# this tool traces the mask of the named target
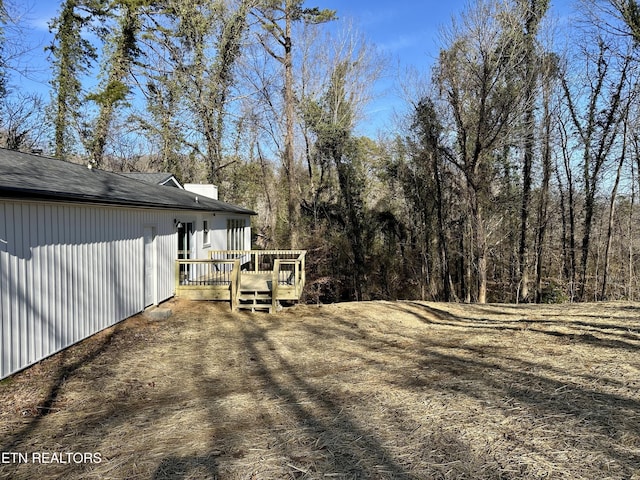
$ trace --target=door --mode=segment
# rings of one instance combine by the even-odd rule
[[[191,239],[193,232],[193,223],[189,222],[180,222],[178,225],[178,259],[191,259]]]
[[[155,227],[144,227],[144,308],[157,303],[156,296],[156,265],[155,244],[154,240],[155,236]]]
[[[178,259],[189,259],[192,257],[191,252],[192,238],[194,229],[193,223],[189,222],[180,222],[178,225]],[[190,279],[191,277],[191,269],[189,264],[182,264],[180,267],[180,281],[181,283]]]

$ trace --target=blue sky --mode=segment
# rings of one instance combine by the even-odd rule
[[[459,16],[468,5],[476,2],[464,0],[319,0],[315,2],[308,0],[307,5],[336,10],[339,19],[352,19],[357,27],[374,43],[387,53],[398,57],[401,64],[422,67],[430,65],[438,53],[440,29],[451,25],[452,18]],[[549,15],[558,16],[566,14],[574,0],[551,0]]]
[[[437,55],[438,45],[437,39],[441,26],[450,24],[452,16],[457,15],[462,11],[466,2],[465,0],[424,1],[406,0],[319,0],[316,5],[336,10],[339,20],[353,20],[356,27],[364,33],[370,41],[374,43],[384,52],[398,57],[402,64],[409,64],[419,67],[429,64],[432,58]]]
[[[405,102],[401,99],[399,79],[409,68],[426,74],[437,57],[440,43],[439,38],[441,29],[450,25],[453,17],[458,16],[464,9],[468,0],[308,0],[306,5],[336,10],[340,21],[351,21],[358,30],[387,57],[391,67],[377,88],[378,97],[368,108],[369,117],[360,129],[361,133],[375,135],[375,128],[387,128],[393,120],[394,112],[402,111],[405,107]],[[26,5],[32,6],[26,17],[32,27],[29,38],[36,47],[34,55],[38,53],[43,56],[42,50],[48,41],[47,23],[57,12],[59,3],[43,0],[26,0]],[[573,0],[551,0],[551,15],[558,15],[560,11],[566,12]]]
[[[406,106],[401,93],[400,79],[410,68],[426,75],[438,54],[440,29],[451,24],[452,17],[459,15],[464,9],[467,0],[417,0],[319,0],[315,3],[307,2],[310,5],[337,10],[338,21],[352,21],[354,25],[388,60],[387,76],[379,82],[377,98],[368,106],[366,121],[358,128],[361,133],[375,136],[377,129],[388,129],[394,120],[394,114],[402,112]]]
[[[381,82],[382,95],[370,105],[368,111],[369,119],[360,129],[362,134],[375,135],[376,128],[388,129],[393,125],[395,113],[401,114],[408,107],[402,96],[400,83],[408,70],[413,70],[427,76],[438,54],[441,44],[441,32],[452,25],[452,20],[460,15],[473,0],[320,0],[314,2],[308,1],[307,5],[336,10],[339,20],[353,20],[355,26],[388,57],[392,67],[388,73],[389,77]],[[549,15],[557,19],[567,15],[574,0],[551,0]]]

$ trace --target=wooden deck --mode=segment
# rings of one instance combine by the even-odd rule
[[[216,300],[229,301],[232,309],[266,310],[273,312],[281,301],[299,301],[305,284],[305,251],[285,250],[268,250],[262,251],[212,251],[208,259],[176,260],[176,296],[198,300]]]
[[[249,272],[242,275],[240,283],[240,290],[257,291],[272,291],[272,277],[270,274],[258,273]]]

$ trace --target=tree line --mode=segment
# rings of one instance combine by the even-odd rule
[[[400,298],[476,302],[547,302],[634,299],[640,296],[637,194],[640,163],[638,49],[640,38],[640,8],[635,0],[585,0],[575,6],[575,22],[557,23],[549,13],[549,0],[482,0],[469,5],[442,32],[434,67],[415,82],[403,75],[408,107],[396,124],[374,138],[357,134],[376,83],[387,69],[385,56],[334,11],[293,0],[62,0],[49,25],[53,41],[44,49],[49,61],[50,98],[46,100],[11,83],[16,73],[29,76],[24,59],[29,49],[20,42],[20,5],[1,0],[0,138],[7,148],[44,151],[56,157],[118,171],[169,171],[183,181],[216,183],[223,199],[257,210],[253,225],[256,246],[268,248],[303,248],[309,250],[307,300],[321,302]]]

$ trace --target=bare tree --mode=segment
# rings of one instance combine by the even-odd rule
[[[141,27],[141,17],[145,7],[149,7],[150,1],[146,0],[119,0],[112,3],[110,15],[116,15],[118,19],[116,29],[103,44],[104,48],[108,53],[103,55],[104,69],[106,73],[104,81],[99,92],[88,95],[87,99],[95,102],[100,110],[92,126],[88,149],[91,162],[98,168],[102,167],[103,159],[112,121],[118,107],[126,102],[131,90],[131,70],[133,65],[140,53],[138,46],[138,38]]]
[[[584,193],[584,215],[580,265],[578,298],[584,301],[591,241],[592,226],[594,221],[596,196],[600,187],[603,173],[611,152],[619,138],[619,133],[622,122],[622,114],[625,109],[625,94],[624,89],[627,84],[627,76],[632,60],[628,52],[618,56],[608,41],[600,35],[596,41],[596,51],[583,50],[587,83],[584,98],[580,98],[579,89],[571,89],[566,76],[561,77],[567,105],[573,125],[577,132],[582,152],[581,164]]]
[[[224,154],[225,121],[230,99],[230,91],[233,85],[236,63],[241,53],[241,45],[248,27],[247,18],[251,10],[258,2],[254,0],[239,0],[235,2],[222,2],[218,0],[211,0],[204,9],[189,9],[182,13],[181,23],[185,34],[184,42],[190,54],[179,68],[184,70],[184,74],[180,75],[189,100],[189,107],[192,111],[205,141],[204,152],[207,168],[207,182],[220,184],[222,180],[221,171],[231,163],[225,161]],[[209,54],[212,46],[215,50],[213,55]]]
[[[549,4],[548,0],[518,0],[517,5],[517,10],[521,11],[519,16],[524,28],[513,30],[518,33],[514,41],[521,43],[523,59],[522,78],[523,86],[522,93],[524,110],[522,120],[523,126],[522,199],[520,213],[520,238],[518,255],[519,265],[519,276],[518,301],[529,299],[529,261],[528,257],[529,243],[528,239],[529,223],[529,214],[531,197],[535,136],[535,112],[538,89],[538,81],[540,73],[540,57],[537,38],[540,23],[548,8]],[[522,39],[518,38],[520,34],[522,30]]]
[[[550,186],[553,169],[552,149],[553,123],[554,118],[553,93],[557,84],[558,58],[556,54],[549,54],[544,56],[542,63],[542,103],[543,109],[541,125],[542,137],[541,141],[542,179],[538,204],[535,243],[535,262],[536,284],[535,301],[541,303],[543,296],[543,262],[545,258],[545,242],[547,230],[549,205],[550,201]]]
[[[36,94],[26,94],[18,92],[0,100],[0,111],[2,115],[0,122],[0,133],[6,148],[13,150],[29,151],[42,148],[47,131],[44,103],[41,97]]]
[[[358,34],[349,24],[345,29],[316,44],[317,49],[306,49],[305,63],[313,65],[314,72],[321,80],[316,84],[311,83],[304,69],[300,91],[305,95],[299,100],[299,109],[306,144],[309,179],[314,187],[304,200],[304,205],[313,212],[312,232],[319,232],[321,223],[318,213],[321,209],[334,211],[341,220],[337,222],[336,215],[332,215],[332,227],[344,232],[344,244],[348,253],[343,270],[351,286],[349,295],[361,301],[367,294],[367,270],[366,259],[371,243],[369,216],[370,210],[367,201],[367,163],[372,142],[356,137],[355,128],[372,93],[372,87],[384,67],[384,62],[375,49]]]
[[[304,8],[302,0],[272,0],[265,3],[256,14],[256,18],[263,28],[262,32],[258,34],[259,41],[270,56],[282,65],[283,71],[284,122],[285,126],[285,132],[282,156],[287,183],[287,201],[290,238],[289,239],[290,247],[295,248],[298,242],[299,202],[296,189],[294,144],[295,106],[293,67],[293,50],[292,29],[295,23],[306,23],[315,24],[329,21],[334,18],[335,12],[331,10],[321,10],[317,8]],[[274,41],[279,51],[272,47]]]
[[[321,34],[317,26],[307,26],[301,36],[300,47],[303,53],[300,58],[299,81],[296,85],[298,111],[303,113],[299,119],[305,153],[308,186],[302,200],[306,209],[314,212],[314,217],[317,218],[317,207],[324,193],[331,193],[332,165],[323,162],[323,158],[314,155],[314,137],[309,128],[313,120],[313,113],[308,107],[315,103],[321,102],[336,70],[342,62],[350,62],[350,66],[345,73],[344,85],[346,100],[349,102],[353,128],[366,117],[365,110],[373,95],[373,87],[386,68],[387,61],[356,29],[352,24],[340,22],[341,29],[336,32]]]
[[[447,47],[441,52],[437,67],[436,80],[449,106],[450,113],[455,122],[456,148],[452,162],[464,176],[466,185],[466,198],[475,252],[468,264],[474,264],[477,275],[477,302],[484,303],[487,299],[487,263],[488,249],[485,213],[490,196],[490,187],[493,183],[492,166],[496,153],[502,150],[512,120],[515,116],[520,97],[515,84],[516,80],[515,74],[521,67],[520,49],[498,18],[510,12],[502,10],[503,5],[493,2],[480,2],[472,9],[465,11],[460,28],[454,25],[447,40]]]
[[[445,183],[445,164],[452,154],[444,145],[444,128],[440,121],[435,102],[430,97],[424,97],[414,106],[412,130],[417,138],[409,143],[411,149],[409,164],[398,173],[405,187],[405,195],[410,200],[413,214],[420,219],[421,258],[422,270],[422,278],[428,272],[433,272],[429,275],[438,286],[432,297],[449,302],[456,294],[452,284],[450,269],[450,249],[447,238],[445,211],[446,207],[445,189],[452,187]],[[438,242],[431,241],[432,231],[436,232]],[[434,255],[430,250],[435,242],[438,245]],[[425,299],[424,290],[420,298]],[[436,258],[439,262],[437,266]]]
[[[612,241],[614,229],[615,213],[618,191],[622,174],[622,170],[626,160],[627,143],[628,111],[628,107],[624,116],[626,117],[623,122],[622,143],[613,186],[609,202],[607,230],[604,257],[604,261],[601,287],[599,297],[601,299],[607,299],[607,290],[609,277]]]

